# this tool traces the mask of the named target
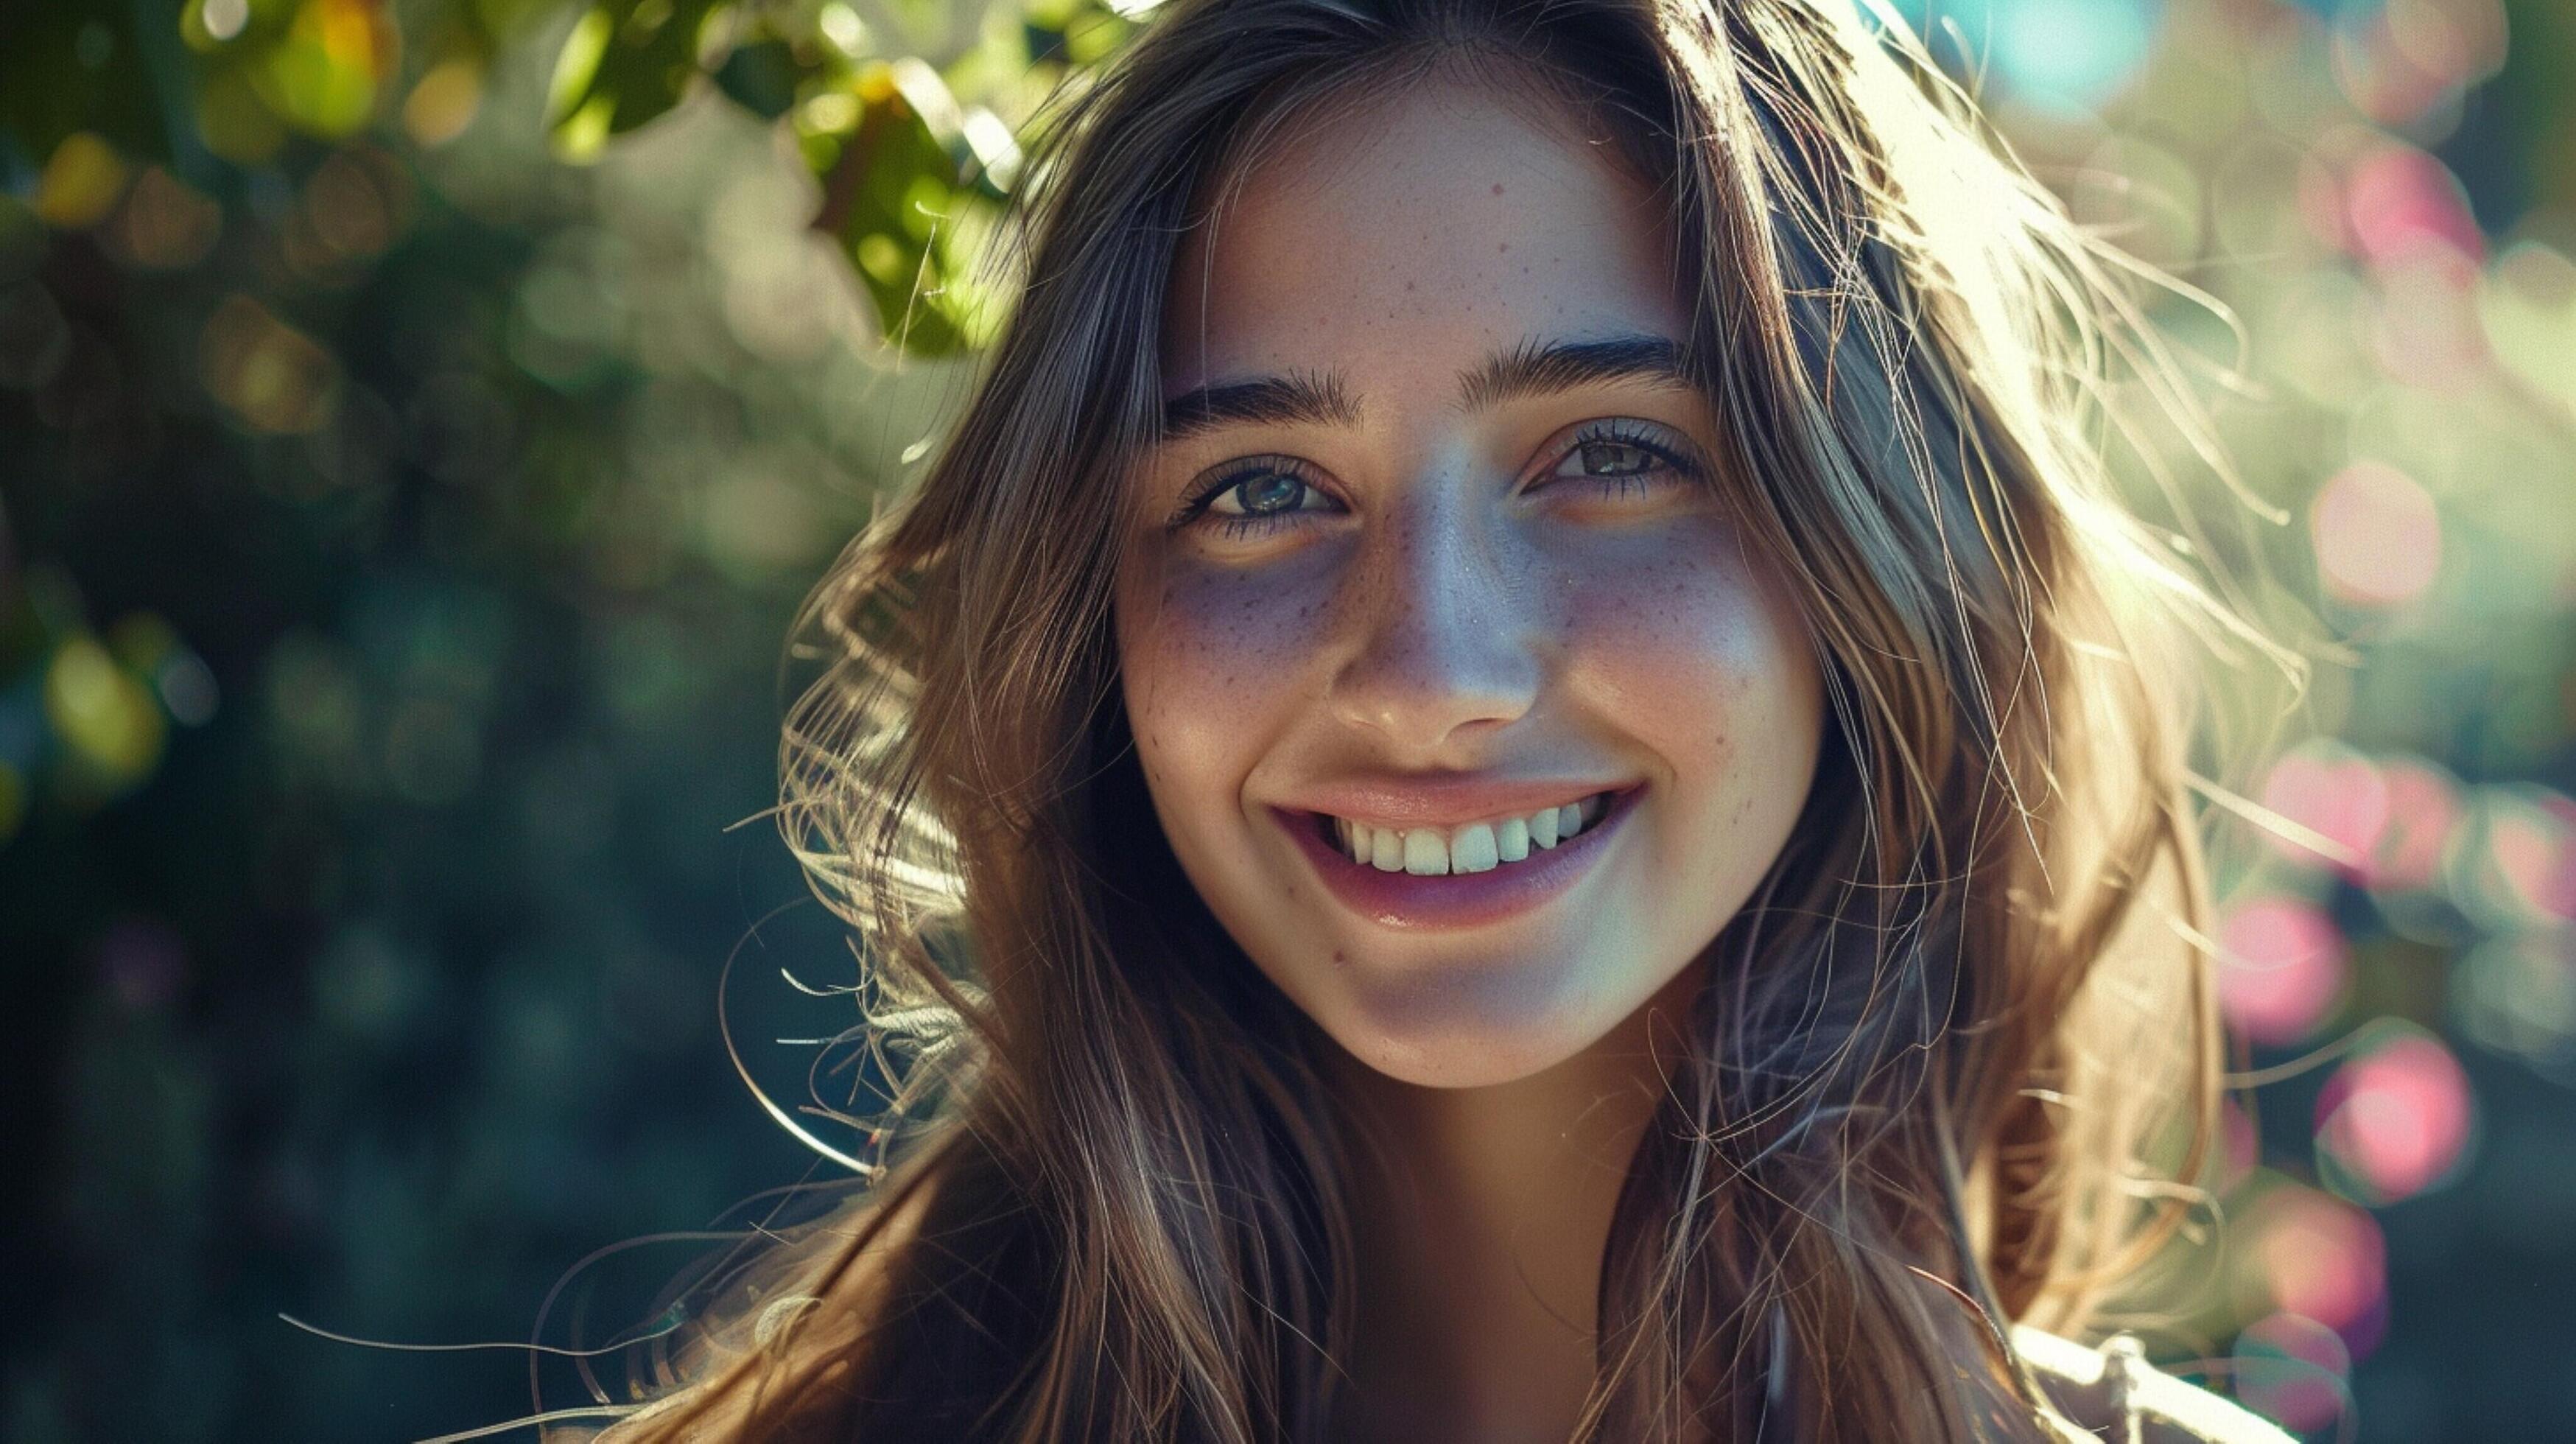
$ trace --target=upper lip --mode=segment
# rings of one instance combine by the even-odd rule
[[[1623,791],[1624,782],[1557,778],[1507,778],[1489,774],[1449,773],[1348,777],[1308,788],[1278,805],[1398,829],[1409,827],[1447,827],[1535,812],[1542,808],[1575,803],[1598,793]]]

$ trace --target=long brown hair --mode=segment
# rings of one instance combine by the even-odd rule
[[[2126,424],[2112,386],[2182,409],[2120,269],[2017,167],[1895,17],[1834,0],[1171,0],[1132,47],[1053,113],[1038,153],[1016,306],[950,439],[915,491],[846,550],[811,597],[798,632],[823,669],[788,717],[781,822],[820,895],[856,931],[869,1038],[894,1092],[867,1193],[718,1304],[653,1403],[611,1431],[626,1439],[1322,1440],[1330,1431],[1354,1285],[1343,1200],[1348,1132],[1311,1063],[1320,1040],[1208,915],[1162,842],[1125,726],[1110,617],[1123,477],[1158,425],[1160,312],[1177,245],[1266,142],[1305,115],[1448,67],[1583,109],[1670,203],[1695,311],[1691,350],[1728,445],[1723,485],[1794,584],[1825,673],[1832,719],[1812,797],[1762,891],[1724,932],[1663,1104],[1626,1181],[1600,1286],[1598,1374],[1579,1435],[1613,1440],[2046,1438],[2045,1404],[2010,1349],[2009,1321],[2080,1331],[2177,1221],[2212,1132],[2218,1043],[2199,923],[2206,899],[2183,772],[2196,636],[2232,625],[2170,546],[2118,505],[2101,449]]]

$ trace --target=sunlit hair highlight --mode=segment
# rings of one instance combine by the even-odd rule
[[[1110,616],[1127,466],[1155,437],[1164,292],[1178,245],[1301,117],[1442,72],[1531,89],[1598,127],[1670,204],[1695,317],[1689,350],[1723,427],[1726,494],[1791,579],[1825,674],[1832,719],[1814,793],[1763,889],[1729,927],[1623,1193],[1601,1287],[1599,1369],[1579,1435],[1603,1440],[2059,1438],[2005,1327],[2093,1328],[2186,1213],[2212,1137],[2218,1073],[2200,858],[2184,770],[2205,654],[2263,646],[2117,494],[2103,454],[2131,427],[2199,432],[2123,266],[2014,165],[1892,12],[1833,0],[1171,0],[1131,48],[1047,118],[1024,219],[1020,298],[953,433],[920,485],[840,556],[799,618],[799,654],[821,666],[785,727],[781,821],[818,894],[855,932],[867,1029],[891,1093],[866,1194],[735,1286],[613,1439],[1313,1440],[1329,1435],[1352,1314],[1346,1125],[1311,1065],[1318,1037],[1205,912],[1161,840],[1125,726]]]

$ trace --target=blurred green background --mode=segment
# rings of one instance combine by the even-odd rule
[[[806,1098],[810,1046],[848,1023],[848,958],[761,813],[772,801],[781,646],[793,606],[876,499],[903,481],[959,397],[1002,285],[973,264],[1018,167],[1037,100],[1151,22],[1145,0],[50,0],[14,8],[0,29],[0,922],[16,1043],[6,1050],[9,1280],[0,1433],[13,1440],[392,1440],[491,1423],[528,1407],[529,1371],[515,1353],[397,1354],[330,1343],[277,1314],[385,1341],[525,1339],[552,1284],[594,1247],[701,1228],[812,1158],[762,1113],[728,1059],[714,1004],[726,960],[742,1066],[774,1099]],[[2566,0],[1916,0],[2028,162],[2079,217],[2225,306],[2163,302],[2258,508],[2253,531],[2286,613],[2321,617],[2336,649],[2242,789],[2290,825],[2223,832],[2222,996],[2263,1083],[2232,1111],[2222,1264],[2159,1354],[2317,1439],[2576,1438],[2576,11]],[[597,1342],[648,1310],[692,1242],[643,1245],[582,1274],[547,1319],[546,1339]],[[579,1402],[577,1382],[549,1363],[547,1402]],[[2195,506],[2251,516],[2213,483]]]

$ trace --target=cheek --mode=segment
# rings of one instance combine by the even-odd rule
[[[1740,814],[1758,792],[1789,791],[1803,801],[1821,723],[1821,682],[1787,588],[1748,558],[1732,529],[1712,519],[1612,539],[1563,573],[1568,684],[1664,761],[1683,800]]]
[[[1121,586],[1119,633],[1126,700],[1141,760],[1159,799],[1165,796],[1231,797],[1292,710],[1305,659],[1314,647],[1325,602],[1312,566],[1225,570],[1177,558],[1147,565]]]

